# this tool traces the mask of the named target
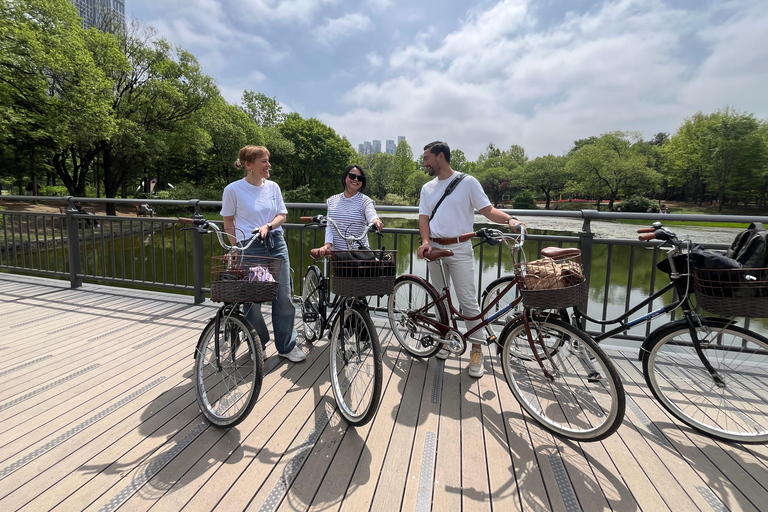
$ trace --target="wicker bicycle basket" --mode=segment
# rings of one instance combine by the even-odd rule
[[[708,312],[727,317],[747,317],[768,318],[768,268],[713,269],[693,269],[693,284],[698,304]]]
[[[396,275],[396,251],[384,250],[355,250],[351,251],[333,251],[332,256],[332,267],[333,271],[332,290],[337,295],[348,297],[377,296],[386,295],[392,292]]]
[[[279,278],[282,260],[275,258],[259,256],[245,256],[241,255],[233,256],[212,256],[211,296],[211,300],[215,302],[233,303],[240,302],[269,302],[277,299]]]
[[[560,260],[545,258],[529,262],[523,262],[515,264],[515,273],[524,306],[529,308],[546,309],[560,309],[574,306],[587,300],[588,296],[588,285],[584,277],[583,269],[580,255]]]

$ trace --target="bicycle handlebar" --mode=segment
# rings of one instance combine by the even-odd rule
[[[252,230],[252,236],[246,245],[242,246],[236,245],[231,245],[227,244],[224,237],[229,237],[233,236],[224,231],[211,221],[201,218],[177,218],[181,223],[197,225],[197,231],[203,233],[214,232],[221,246],[228,251],[243,251],[250,247],[254,241],[259,241],[263,243],[262,237],[258,227]]]
[[[322,227],[326,227],[329,221],[330,223],[340,237],[346,241],[349,249],[352,249],[352,245],[355,243],[362,246],[362,240],[366,237],[369,232],[373,232],[380,236],[384,235],[376,227],[375,223],[372,222],[367,224],[364,232],[358,236],[343,234],[339,226],[332,218],[321,215],[317,215],[313,217],[304,216],[300,217],[300,220],[307,223],[307,225],[316,225]]]
[[[637,230],[637,232],[642,234],[637,238],[642,241],[646,241],[655,239],[672,242],[677,246],[679,243],[676,234],[663,226],[661,222],[655,222],[651,228],[642,228]]]

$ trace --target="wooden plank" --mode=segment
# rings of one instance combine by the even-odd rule
[[[338,510],[347,495],[356,493],[358,484],[364,484],[374,477],[371,473],[371,453],[366,442],[370,434],[371,429],[384,409],[388,407],[392,397],[400,392],[397,387],[396,371],[398,367],[398,358],[402,357],[397,347],[392,344],[390,339],[384,337],[379,339],[383,342],[383,380],[380,406],[376,416],[366,425],[354,428],[346,427],[344,422],[334,427],[342,437],[338,449],[329,464],[308,507],[310,511]],[[294,493],[300,494],[302,483],[296,482],[296,492],[292,487],[289,499],[281,506],[280,510],[291,510]],[[355,483],[351,484],[354,476]]]
[[[424,360],[413,360],[401,393],[401,399],[385,458],[383,462],[376,491],[376,495],[370,510],[387,512],[393,510],[398,510],[402,508],[403,492],[405,488],[412,451],[421,401],[425,388],[425,380],[428,361]]]
[[[445,360],[444,365],[443,384],[437,442],[437,450],[434,489],[433,510],[460,510],[462,503],[462,483],[461,479],[462,465],[461,426],[460,422],[462,397],[461,392],[461,374],[463,366],[459,357],[451,356]]]

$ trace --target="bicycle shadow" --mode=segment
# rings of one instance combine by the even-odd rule
[[[539,462],[545,457],[547,466],[553,458],[562,459],[570,480],[584,482],[579,490],[603,494],[607,485],[616,503],[623,503],[633,510],[638,508],[631,493],[621,479],[614,476],[615,468],[606,468],[574,443],[570,443],[580,460],[577,464],[567,463],[553,442],[555,438],[522,412],[509,390],[502,374],[499,359],[492,347],[484,347],[486,373],[482,379],[471,378],[467,372],[469,357],[468,350],[462,357],[450,356],[445,363],[435,358],[421,359],[412,357],[390,336],[390,350],[385,351],[384,364],[398,376],[397,392],[401,394],[416,393],[424,397],[420,406],[425,407],[424,400],[437,397],[441,403],[433,406],[438,408],[440,417],[438,422],[448,421],[465,425],[481,425],[478,436],[485,436],[484,444],[487,450],[505,450],[509,456],[509,465],[506,471],[495,466],[496,486],[490,495],[487,488],[445,486],[447,492],[460,494],[464,499],[485,503],[522,498],[525,510],[551,510],[556,507],[551,500],[552,493],[560,493],[551,481],[543,479]],[[431,416],[427,414],[401,414],[400,407],[388,411],[395,422],[414,429],[422,428]],[[492,465],[490,454],[485,454],[486,467],[499,463],[495,458]],[[410,374],[417,374],[420,385],[409,381]],[[514,403],[514,410],[506,410],[504,405]],[[509,472],[506,479],[499,477],[501,471]],[[505,394],[504,400],[498,395],[502,386]],[[522,433],[518,432],[519,425],[525,425]],[[452,402],[449,407],[441,406]],[[600,473],[597,480],[594,473]],[[582,465],[592,469],[582,469]]]
[[[768,503],[768,489],[764,486],[768,478],[768,457],[760,444],[754,449],[748,445],[732,442],[715,440],[686,425],[668,421],[654,421],[653,423],[664,438],[659,439],[658,434],[646,436],[649,443],[677,458],[682,459],[701,480],[701,485],[694,486],[704,500],[711,503],[714,497],[722,503],[722,508],[727,510],[748,509],[755,507],[757,503]],[[644,433],[639,427],[633,426],[639,433]]]

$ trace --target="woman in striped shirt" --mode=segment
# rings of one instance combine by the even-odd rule
[[[357,236],[363,234],[368,223],[374,222],[378,230],[383,229],[383,225],[376,212],[373,200],[361,192],[365,189],[365,174],[359,165],[353,164],[346,168],[342,176],[342,184],[345,192],[329,197],[327,201],[327,216],[334,220],[342,231],[346,230],[345,234]],[[332,225],[328,224],[325,237],[325,244],[317,250],[318,256],[322,257],[334,250],[348,250],[347,244],[338,234]],[[363,240],[364,248],[369,248],[367,238]]]

